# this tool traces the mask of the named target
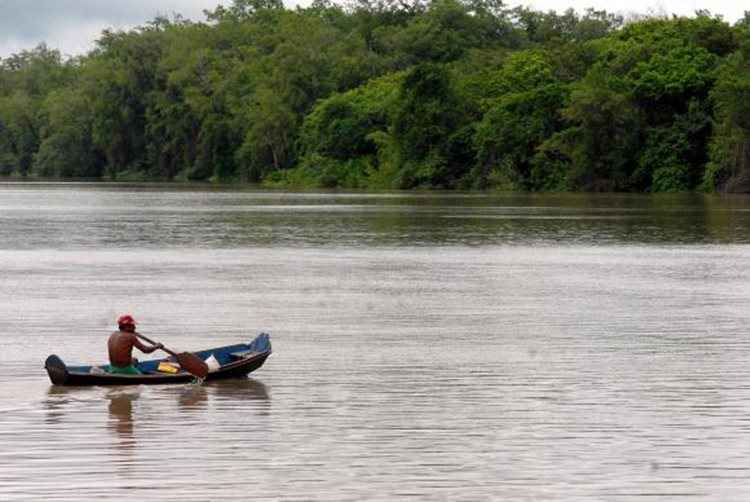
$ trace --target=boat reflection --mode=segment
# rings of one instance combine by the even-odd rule
[[[65,408],[70,402],[70,389],[57,386],[51,386],[48,390],[47,397],[43,402],[46,410],[45,421],[49,424],[56,424],[61,422],[65,415]]]
[[[212,381],[205,383],[202,387],[210,392],[213,397],[222,400],[243,400],[266,401],[270,401],[270,394],[268,386],[260,381],[250,378],[232,379]]]
[[[270,403],[270,392],[268,387],[260,381],[248,378],[241,378],[208,382],[201,385],[187,385],[156,387],[143,386],[133,387],[67,387],[51,386],[44,401],[46,412],[46,421],[51,424],[64,422],[74,413],[78,404],[85,403],[89,410],[94,410],[105,401],[107,409],[106,429],[110,430],[113,440],[112,445],[119,454],[133,455],[137,447],[139,439],[138,423],[142,410],[153,416],[155,410],[163,411],[172,407],[170,403],[176,403],[180,413],[191,414],[204,412],[212,403],[220,407],[230,406],[234,407],[253,406],[257,414],[268,415],[269,406],[256,406],[260,403]]]
[[[206,408],[210,402],[222,403],[231,402],[235,403],[239,406],[248,401],[270,401],[270,394],[266,385],[256,380],[245,378],[241,379],[231,379],[206,382],[202,384],[191,384],[183,386],[173,386],[169,388],[169,393],[176,393],[178,405],[182,411],[191,412],[199,411]]]

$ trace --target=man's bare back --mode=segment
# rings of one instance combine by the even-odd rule
[[[132,350],[134,346],[144,353],[150,353],[160,348],[160,344],[153,346],[145,346],[137,337],[135,331],[132,332],[120,330],[111,334],[108,341],[108,346],[110,365],[121,368],[127,367],[132,364]]]

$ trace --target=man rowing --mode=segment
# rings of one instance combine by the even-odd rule
[[[145,345],[138,339],[136,331],[136,323],[133,317],[129,313],[119,317],[117,321],[119,330],[111,334],[108,341],[108,347],[110,364],[106,371],[115,374],[128,374],[137,375],[141,373],[135,365],[132,356],[132,350],[134,346],[142,352],[147,354],[163,348],[161,343],[149,346]]]

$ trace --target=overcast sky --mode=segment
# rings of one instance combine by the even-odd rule
[[[139,25],[159,15],[181,14],[185,17],[196,20],[204,20],[203,9],[212,9],[219,3],[230,3],[230,0],[0,0],[0,57],[33,47],[43,41],[69,55],[86,52],[103,29],[108,28],[124,29]],[[644,13],[650,11],[691,15],[696,9],[710,7],[712,12],[722,14],[726,20],[733,22],[740,18],[744,10],[736,0],[693,1],[689,0],[631,0],[619,3],[605,0],[537,0],[522,2],[539,10],[555,10],[562,11],[569,7],[581,10],[589,6],[621,13],[633,12]],[[515,6],[520,2],[516,0],[508,3]],[[303,5],[310,1],[300,0]]]

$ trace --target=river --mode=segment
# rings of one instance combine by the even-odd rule
[[[750,338],[750,198],[695,195],[370,193],[296,193],[172,185],[1,183],[0,196],[0,501],[149,500],[154,501],[567,500],[747,500],[750,495]],[[133,313],[143,334],[183,351],[249,341],[261,331],[270,332],[274,353],[251,378],[217,383],[148,387],[52,388],[42,365],[53,352],[69,363],[104,363],[106,339],[118,314]]]

